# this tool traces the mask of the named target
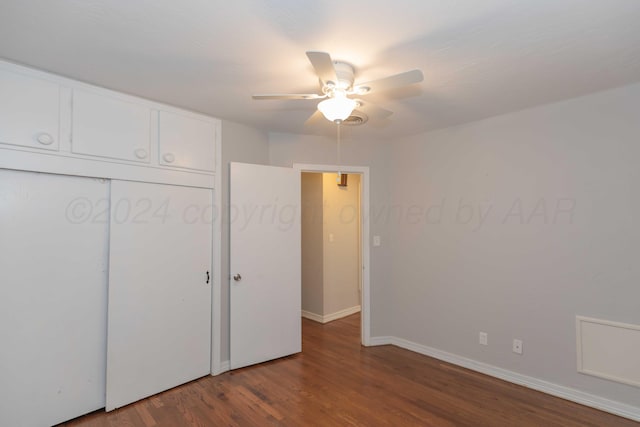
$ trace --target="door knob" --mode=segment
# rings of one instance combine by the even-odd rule
[[[242,278],[240,274],[235,274],[233,277],[234,281],[240,281]]]

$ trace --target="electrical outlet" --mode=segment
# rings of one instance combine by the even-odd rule
[[[488,345],[488,334],[485,332],[480,332],[479,335],[479,344],[484,345]]]
[[[517,354],[520,354],[520,356],[523,352],[523,341],[518,339],[514,339],[513,342],[512,351]]]

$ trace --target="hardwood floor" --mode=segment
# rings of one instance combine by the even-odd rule
[[[635,426],[639,423],[553,397],[392,346],[366,348],[359,345],[359,314],[324,325],[303,318],[303,353],[293,356],[217,376],[203,378],[109,413],[98,411],[62,425],[69,426],[261,426],[265,425],[300,426],[399,426],[403,425],[430,426]]]

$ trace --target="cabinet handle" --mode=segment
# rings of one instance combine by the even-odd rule
[[[40,133],[36,136],[37,143],[38,142],[43,145],[51,145],[54,141],[53,137],[48,133],[44,132]]]
[[[163,160],[167,163],[171,163],[175,161],[175,156],[171,153],[165,153],[163,156]]]
[[[147,152],[145,149],[141,148],[134,150],[134,152],[135,156],[139,159],[145,159],[147,156]]]
[[[210,280],[210,275],[209,271],[206,271],[206,283],[209,284]]]

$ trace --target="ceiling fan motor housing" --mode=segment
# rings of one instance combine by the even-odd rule
[[[344,90],[349,90],[352,88],[354,81],[354,68],[350,64],[343,62],[335,61],[334,66],[338,82],[334,82],[336,87]]]

